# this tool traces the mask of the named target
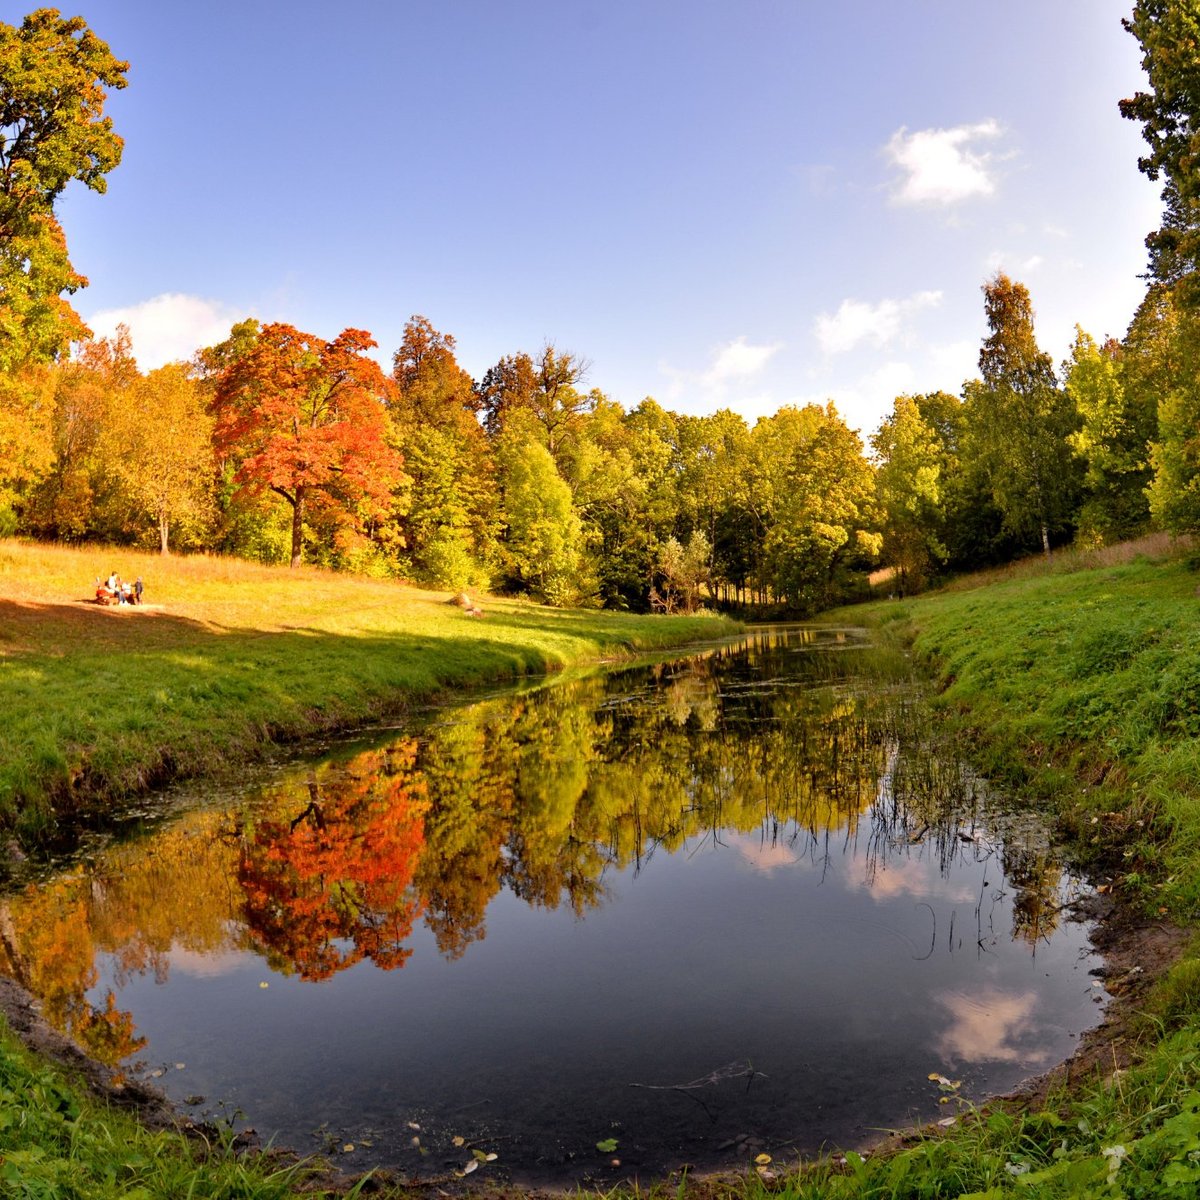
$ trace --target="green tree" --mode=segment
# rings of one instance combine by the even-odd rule
[[[839,576],[867,564],[879,548],[879,537],[874,531],[874,472],[864,456],[860,437],[846,426],[832,403],[825,406],[784,407],[771,418],[761,418],[752,431],[753,483],[764,528],[761,569],[763,582],[774,596],[794,608],[810,611],[830,602],[838,590]]]
[[[550,604],[565,604],[576,596],[578,579],[581,526],[569,486],[560,476],[550,451],[519,421],[511,421],[499,441],[497,451],[503,494],[503,513],[505,524],[504,551],[513,580]]]
[[[947,454],[939,433],[924,419],[918,399],[902,395],[894,401],[893,410],[870,440],[879,462],[876,481],[883,538],[882,561],[895,570],[901,595],[921,587],[936,566],[949,556],[942,539],[945,520],[943,489]]]
[[[1119,102],[1122,116],[1140,122],[1149,152],[1139,159],[1139,167],[1151,180],[1163,180],[1163,225],[1147,237],[1153,275],[1159,281],[1180,287],[1180,298],[1188,308],[1200,303],[1200,279],[1196,278],[1200,260],[1200,174],[1195,167],[1200,158],[1200,10],[1193,0],[1136,0],[1131,17],[1121,22],[1143,47],[1142,65],[1152,89]]]
[[[1138,391],[1126,394],[1123,347],[1112,338],[1100,345],[1077,325],[1071,359],[1064,365],[1065,387],[1078,413],[1080,426],[1067,440],[1086,466],[1083,480],[1086,496],[1079,517],[1079,537],[1085,541],[1110,542],[1135,535],[1145,527],[1150,515],[1145,491],[1150,481],[1149,444],[1157,429],[1157,405],[1137,404]]]
[[[1069,527],[1079,486],[1080,467],[1067,440],[1079,423],[1068,395],[1058,387],[1051,358],[1037,347],[1029,289],[1000,272],[983,286],[986,315],[991,333],[984,341],[979,358],[982,380],[967,384],[967,413],[972,435],[989,481],[990,490],[1008,528],[1017,535],[1038,534],[1044,554],[1050,555],[1052,535]]]
[[[405,459],[412,503],[403,522],[407,557],[416,575],[446,587],[486,586],[495,557],[498,528],[498,501],[491,447],[477,417],[480,402],[470,376],[456,363],[454,337],[437,331],[425,316],[413,316],[405,326],[403,342],[393,356],[393,378],[397,386],[389,407],[392,415],[393,441]]]
[[[23,361],[53,359],[86,334],[85,326],[61,294],[75,292],[88,282],[71,267],[62,230],[53,210],[67,183],[76,179],[98,193],[106,190],[106,174],[120,163],[123,142],[103,113],[108,88],[124,88],[128,63],[115,59],[108,46],[93,33],[81,16],[63,18],[56,9],[41,8],[27,16],[19,27],[0,23],[0,370],[10,370]]]

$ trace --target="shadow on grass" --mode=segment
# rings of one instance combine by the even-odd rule
[[[480,620],[454,611],[420,618],[418,630],[343,627],[263,628],[219,624],[148,608],[126,612],[85,604],[45,604],[0,600],[0,704],[7,726],[0,748],[0,824],[40,838],[63,815],[143,792],[177,778],[224,774],[262,755],[271,743],[291,743],[399,715],[452,688],[504,682],[611,654],[720,635],[731,628],[716,621],[679,622],[552,610],[500,610]]]

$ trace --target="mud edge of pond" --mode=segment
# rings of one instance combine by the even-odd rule
[[[1092,896],[1072,906],[1073,917],[1094,922],[1090,938],[1104,962],[1095,973],[1103,979],[1108,998],[1100,1023],[1083,1034],[1073,1056],[1010,1093],[990,1098],[983,1105],[999,1105],[1018,1110],[1031,1110],[1045,1103],[1050,1093],[1085,1079],[1106,1078],[1134,1063],[1145,1031],[1138,1018],[1147,992],[1178,960],[1191,937],[1190,930],[1160,919],[1151,919],[1108,897]],[[89,1057],[77,1044],[48,1024],[35,997],[16,981],[0,976],[0,1011],[12,1032],[33,1052],[67,1069],[94,1097],[133,1112],[150,1130],[172,1129],[210,1143],[216,1131],[189,1119],[158,1090],[141,1082],[125,1080],[115,1070]],[[448,1183],[461,1193],[477,1190],[469,1184],[448,1179],[411,1181],[386,1169],[374,1172],[364,1191],[403,1187],[409,1195],[445,1195]],[[942,1130],[933,1125],[893,1132],[860,1144],[859,1149],[886,1155]],[[580,1196],[580,1189],[512,1184],[491,1180],[486,1185],[489,1196],[551,1197]],[[357,1178],[316,1160],[310,1185],[337,1192],[351,1189]],[[274,1161],[301,1157],[286,1152],[261,1150],[251,1129],[234,1138],[234,1149],[267,1155]],[[735,1168],[706,1172],[688,1172],[688,1177],[701,1193],[706,1184],[718,1185],[736,1178]]]

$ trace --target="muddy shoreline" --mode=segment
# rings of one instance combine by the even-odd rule
[[[1081,1035],[1079,1047],[1071,1057],[1012,1092],[986,1101],[1017,1110],[1039,1108],[1050,1095],[1085,1079],[1107,1078],[1136,1062],[1139,1044],[1148,1031],[1140,1016],[1146,994],[1179,958],[1191,936],[1189,930],[1164,920],[1148,918],[1107,896],[1092,896],[1072,907],[1073,917],[1094,922],[1090,938],[1104,965],[1095,973],[1102,980],[1107,998],[1101,1023]],[[12,1032],[33,1052],[63,1068],[95,1098],[134,1113],[142,1124],[154,1130],[171,1129],[209,1144],[216,1139],[216,1130],[191,1119],[154,1087],[124,1078],[115,1070],[89,1057],[76,1043],[45,1022],[37,999],[17,981],[0,977],[0,1011]],[[444,1195],[451,1185],[458,1191],[474,1191],[474,1181],[455,1180],[452,1176],[412,1181],[385,1169],[373,1172],[367,1190],[404,1187],[416,1195]],[[492,1194],[551,1197],[577,1193],[578,1188],[562,1189],[545,1184],[504,1182],[493,1178],[480,1183]],[[879,1154],[898,1149],[929,1133],[928,1127],[897,1131],[856,1147]],[[317,1159],[311,1185],[337,1191],[351,1188],[355,1178]],[[234,1138],[234,1147],[246,1153],[268,1153],[277,1160],[282,1152],[261,1150],[251,1129]],[[737,1170],[732,1167],[704,1176],[714,1182]],[[702,1176],[689,1172],[689,1179],[700,1185]]]

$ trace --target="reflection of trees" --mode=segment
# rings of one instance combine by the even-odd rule
[[[111,847],[86,875],[77,872],[11,896],[0,908],[0,968],[39,996],[46,1019],[78,1041],[94,1057],[111,1065],[141,1049],[145,1040],[136,1036],[131,1014],[117,1008],[115,992],[110,987],[97,999],[89,996],[99,982],[97,954],[109,953],[117,988],[130,977],[148,972],[164,978],[168,951],[174,946],[208,954],[229,947],[236,902],[231,885],[231,852],[218,835],[224,815],[200,812],[156,834],[153,840]]]
[[[243,894],[243,914],[250,943],[263,950],[274,967],[310,980],[322,979],[366,957],[385,970],[401,966],[412,951],[405,946],[421,904],[412,882],[424,842],[424,820],[427,804],[423,781],[410,770],[416,743],[407,742],[359,756],[351,769],[308,780],[308,803],[294,816],[258,816],[243,835],[236,875]]]
[[[117,1009],[114,991],[107,990],[100,1005],[88,1000],[87,993],[98,981],[85,882],[77,877],[52,883],[41,889],[31,887],[0,908],[0,967],[39,998],[45,1019],[71,1036],[94,1058],[111,1065],[140,1049],[146,1043],[135,1035],[132,1014]]]
[[[442,954],[456,958],[484,935],[487,905],[504,888],[536,906],[584,913],[604,901],[606,871],[645,865],[659,848],[670,852],[733,831],[819,859],[863,841],[867,867],[920,850],[947,871],[959,858],[998,855],[1014,890],[1013,934],[1034,944],[1054,929],[1061,869],[1039,824],[998,816],[973,779],[940,748],[931,719],[906,687],[863,684],[861,654],[795,653],[793,642],[768,636],[745,659],[726,652],[617,675],[591,677],[446,711],[419,742],[411,738],[307,769],[229,812],[192,812],[146,839],[106,850],[88,876],[70,876],[10,898],[0,909],[0,966],[40,996],[49,1018],[107,1061],[117,1061],[142,1045],[111,991],[96,999],[98,951],[110,954],[115,983],[145,972],[163,978],[172,949],[210,955],[248,947],[303,979],[322,979],[364,958],[389,969],[407,960],[414,921],[421,915]]]

